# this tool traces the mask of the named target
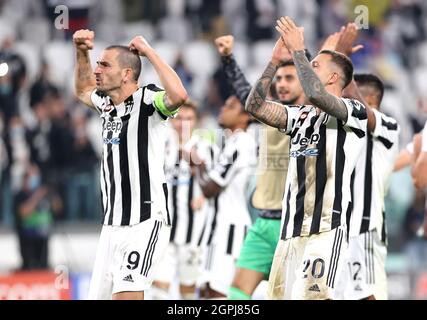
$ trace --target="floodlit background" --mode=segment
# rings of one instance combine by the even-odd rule
[[[95,47],[91,56],[93,62],[105,46],[112,44],[126,44],[136,35],[143,35],[158,52],[179,74],[191,97],[200,103],[203,128],[217,129],[216,116],[229,91],[219,66],[219,57],[213,44],[215,37],[231,33],[236,38],[235,55],[251,84],[259,77],[268,61],[277,35],[273,28],[278,17],[288,15],[305,28],[306,46],[314,54],[327,36],[351,20],[363,25],[359,41],[366,48],[352,57],[357,72],[377,73],[387,85],[382,110],[397,119],[402,129],[400,143],[401,150],[411,141],[413,134],[420,131],[427,118],[427,2],[422,0],[303,0],[122,0],[0,0],[0,285],[0,299],[63,298],[84,299],[90,275],[101,224],[100,194],[98,184],[98,166],[101,146],[99,117],[78,102],[72,96],[74,56],[71,37],[75,30],[87,28],[95,31]],[[387,223],[389,235],[389,255],[387,263],[390,299],[427,299],[427,241],[417,235],[425,210],[425,194],[414,191],[408,168],[392,175],[386,206]],[[36,169],[28,166],[28,158],[38,164],[44,179],[56,193],[49,192],[46,196],[55,202],[54,210],[43,212],[39,221],[26,222],[42,225],[50,235],[48,256],[51,273],[35,271],[15,274],[22,266],[16,231],[20,225],[17,210],[25,177]],[[153,69],[144,60],[141,83],[159,82]],[[68,22],[68,29],[60,28]]]

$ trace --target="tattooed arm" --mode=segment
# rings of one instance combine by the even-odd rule
[[[288,117],[287,109],[282,104],[266,100],[267,93],[268,93],[273,79],[277,70],[277,67],[283,54],[282,53],[285,48],[283,41],[279,38],[274,46],[272,57],[261,77],[255,84],[250,91],[248,99],[246,100],[245,109],[260,121],[266,124],[279,129],[286,129]]]
[[[293,58],[297,71],[298,76],[302,87],[306,96],[312,104],[318,107],[330,115],[343,121],[347,121],[348,114],[347,109],[343,101],[339,98],[327,92],[325,88],[316,74],[306,56],[304,50],[293,51]]]
[[[303,30],[297,27],[290,17],[281,17],[277,22],[276,29],[280,34],[288,50],[292,53],[293,59],[301,85],[306,96],[312,104],[318,107],[330,115],[335,117],[346,122],[348,116],[346,107],[343,101],[337,97],[328,93],[313,69],[305,54],[305,47],[304,43]]]

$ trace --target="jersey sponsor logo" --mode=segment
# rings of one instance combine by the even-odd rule
[[[290,152],[290,156],[293,157],[297,158],[298,157],[318,156],[319,152],[317,148],[309,148],[309,149],[293,151]]]
[[[309,288],[308,291],[320,292],[321,291],[318,285],[316,284],[315,284]]]
[[[298,133],[296,137],[291,141],[294,145],[298,144],[303,147],[304,147],[311,144],[316,144],[319,142],[320,138],[320,134],[316,133],[314,133],[309,137],[302,137],[302,133]]]
[[[129,282],[134,282],[134,281],[131,274],[130,274],[126,276],[121,280]]]
[[[113,121],[109,120],[111,121],[105,121],[103,125],[103,130],[105,130],[109,132],[111,132],[111,131],[116,133],[121,131],[123,125],[121,121]]]
[[[114,137],[112,138],[104,138],[103,140],[105,145],[106,144],[119,145],[120,143],[120,138],[118,137]]]
[[[114,107],[110,104],[109,104],[104,108],[104,112],[108,112],[107,113],[111,111],[113,108]]]

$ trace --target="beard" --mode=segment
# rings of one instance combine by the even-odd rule
[[[294,98],[287,100],[280,100],[280,104],[281,103],[285,105],[295,105],[297,100],[298,100],[299,97],[294,97]]]

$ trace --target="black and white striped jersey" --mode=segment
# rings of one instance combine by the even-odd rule
[[[398,153],[399,127],[395,119],[391,118],[376,110],[372,109],[375,115],[376,121],[375,129],[373,133],[368,133],[364,139],[364,146],[357,162],[354,172],[354,186],[352,186],[353,211],[351,215],[349,233],[352,238],[370,230],[376,229],[382,240],[385,241],[385,216],[384,198],[387,192],[389,179],[393,169],[395,159]]]
[[[164,173],[164,165],[165,137],[167,128],[166,117],[157,110],[154,101],[155,95],[163,90],[151,84],[140,88],[119,105],[114,106],[110,98],[95,90],[91,95],[91,99],[102,120],[103,144],[100,179],[104,217],[104,225],[124,226],[137,224],[150,218],[152,212],[164,214],[165,221],[170,224],[170,220],[166,201],[167,197],[167,188]]]
[[[255,171],[257,160],[257,144],[253,137],[248,133],[243,131],[237,131],[227,138],[224,145],[219,154],[218,159],[212,170],[208,172],[209,177],[219,185],[222,189],[218,196],[213,201],[213,208],[209,217],[208,228],[203,239],[203,243],[208,245],[222,243],[224,244],[224,252],[238,253],[246,232],[252,223],[249,211],[247,205],[246,192],[250,177]]]
[[[365,107],[356,100],[342,98],[348,111],[348,118],[345,122],[329,115],[314,106],[286,107],[288,115],[288,123],[286,133],[291,136],[290,159],[282,207],[282,222],[281,239],[310,235],[331,230],[341,225],[345,225],[347,211],[351,209],[350,178],[358,158],[360,154],[367,128],[367,115]]]
[[[169,195],[169,209],[171,216],[172,224],[170,241],[178,245],[189,244],[194,246],[198,246],[203,233],[207,226],[207,216],[209,209],[205,207],[213,204],[207,199],[203,200],[203,206],[199,209],[193,209],[193,202],[204,197],[195,175],[193,175],[188,161],[182,158],[179,148],[178,136],[174,130],[170,130],[166,144],[165,172],[168,185]],[[208,170],[212,168],[214,162],[218,154],[217,146],[211,144],[197,136],[193,136],[183,148],[191,150],[191,147],[196,147],[198,155],[204,162]]]

